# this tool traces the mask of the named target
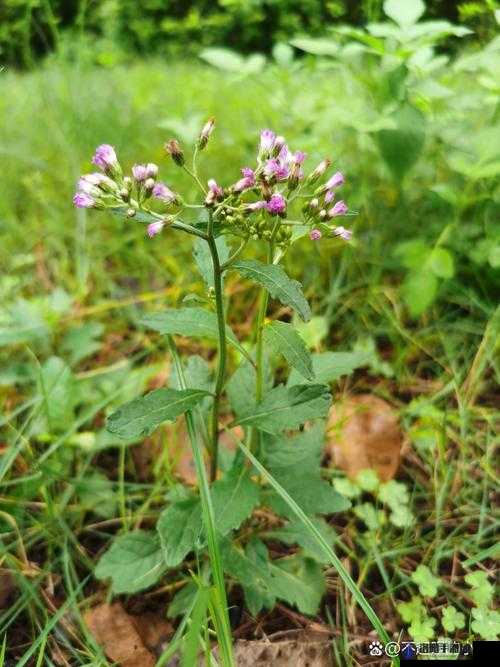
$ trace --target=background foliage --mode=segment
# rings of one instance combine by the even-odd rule
[[[337,27],[323,35],[311,9],[310,35],[297,35],[296,11],[271,21],[274,37],[249,19],[241,53],[220,44],[250,5],[255,15],[289,3],[209,3],[201,21],[219,14],[219,29],[211,31],[182,17],[167,29],[158,18],[164,3],[7,3],[1,5],[3,58],[24,66],[53,51],[38,68],[18,73],[8,66],[0,74],[0,265],[0,419],[1,541],[3,566],[16,576],[17,600],[0,618],[20,656],[27,646],[43,649],[54,626],[41,593],[47,581],[54,581],[62,612],[69,606],[77,618],[95,591],[94,567],[120,527],[149,526],[181,499],[174,471],[175,435],[161,431],[148,476],[143,478],[133,442],[122,444],[104,429],[104,420],[118,405],[164,382],[166,343],[139,324],[148,310],[202,302],[207,292],[192,265],[191,246],[167,234],[149,241],[141,225],[72,208],[71,198],[78,175],[90,170],[89,158],[95,146],[105,141],[115,145],[123,163],[156,161],[169,185],[186,193],[191,184],[166,158],[161,145],[171,136],[192,143],[208,115],[217,117],[217,130],[201,160],[201,176],[231,184],[254,155],[259,129],[269,126],[287,136],[292,149],[304,148],[312,165],[328,154],[347,177],[342,194],[356,215],[347,219],[355,235],[352,243],[300,241],[287,259],[287,273],[301,280],[314,312],[312,322],[299,328],[312,351],[363,358],[363,367],[352,374],[355,364],[333,378],[335,395],[367,393],[385,398],[398,410],[407,444],[398,479],[383,485],[368,475],[353,483],[337,470],[322,470],[322,481],[352,500],[352,508],[328,526],[359,585],[368,592],[378,612],[405,626],[416,641],[433,637],[442,625],[448,636],[494,638],[499,632],[498,614],[491,609],[497,522],[490,505],[497,482],[494,460],[498,414],[499,354],[500,197],[499,93],[500,39],[493,35],[491,2],[457,3],[430,3],[426,15],[382,14],[379,2],[356,3],[365,14],[339,14],[336,2],[321,4]],[[229,317],[240,339],[245,339],[254,310],[254,294],[228,275]],[[341,602],[335,626],[351,631],[351,611],[329,576],[328,594]],[[192,370],[209,372],[212,350],[179,343],[197,356]],[[94,641],[84,637],[85,651],[70,653],[79,665],[103,657]],[[98,574],[129,577],[105,560]],[[247,573],[234,556],[231,577],[244,580]],[[190,581],[188,569],[180,564],[174,583]],[[339,632],[333,643],[340,656],[348,653]],[[164,60],[164,54],[187,51],[194,57]],[[71,652],[72,640],[58,627],[58,639]],[[279,537],[299,542],[292,524]],[[170,611],[185,609],[178,597]],[[249,542],[248,553],[264,549]],[[162,596],[163,610],[173,599]]]
[[[383,19],[383,0],[141,0],[3,0],[0,6],[0,60],[11,65],[30,66],[40,57],[56,50],[69,51],[74,57],[83,42],[92,48],[94,59],[102,64],[111,65],[136,53],[148,56],[155,54],[176,55],[196,54],[202,46],[224,45],[245,53],[254,52],[270,53],[273,45],[303,34],[319,36],[330,33],[334,26],[342,24],[359,25]],[[498,9],[498,0],[432,0],[427,3],[426,17],[446,19],[475,30],[475,39],[486,40],[495,33],[494,9]]]

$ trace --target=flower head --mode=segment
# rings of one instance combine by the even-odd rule
[[[333,231],[334,235],[338,236],[344,239],[345,240],[350,240],[352,237],[352,231],[345,228],[345,227],[341,226],[337,226]]]
[[[286,209],[286,200],[280,193],[276,193],[271,196],[270,200],[266,204],[266,208],[268,212],[272,215],[280,215],[284,213]]]
[[[347,206],[343,200],[339,200],[328,212],[328,217],[331,218],[344,215],[346,214],[348,210]]]
[[[165,184],[161,182],[157,182],[154,186],[152,192],[153,196],[166,204],[174,203],[177,199],[177,195]]]
[[[252,212],[266,208],[268,202],[264,201],[265,200],[262,200],[251,203],[250,203],[245,206],[245,210],[248,212]]]
[[[260,154],[269,154],[273,147],[275,142],[276,136],[274,132],[268,129],[261,130],[260,139]]]
[[[148,177],[148,170],[147,165],[143,164],[135,164],[132,168],[132,172],[134,179],[138,182],[145,181]]]
[[[243,167],[241,170],[242,178],[235,183],[232,188],[234,192],[241,192],[247,189],[251,188],[255,186],[255,173],[251,168],[247,167]]]
[[[329,190],[336,187],[341,186],[344,182],[344,178],[343,174],[339,171],[338,171],[324,184],[324,189]]]
[[[150,238],[151,238],[160,233],[165,225],[165,221],[161,220],[159,220],[149,224],[147,228],[147,233]]]
[[[296,151],[293,155],[293,160],[294,164],[299,165],[303,164],[304,161],[307,156],[305,155],[307,154],[302,151]]]
[[[316,228],[311,230],[310,235],[309,235],[311,240],[315,241],[321,239],[322,235],[321,231],[318,229]]]
[[[91,208],[96,206],[96,202],[94,198],[87,193],[83,192],[76,192],[73,198],[73,204],[78,208]]]
[[[217,182],[213,179],[209,179],[207,183],[209,188],[210,192],[212,192],[215,198],[218,199],[222,198],[224,193],[223,188],[217,184]]]
[[[278,180],[284,180],[288,177],[290,172],[288,164],[287,164],[278,158],[270,158],[266,163],[263,170],[265,175],[269,180],[275,178]]]
[[[115,150],[111,145],[103,144],[98,146],[92,159],[92,163],[94,164],[104,171],[112,170],[118,166],[118,162]]]
[[[328,204],[332,202],[335,196],[335,191],[333,190],[328,190],[325,195],[324,200],[326,204]]]

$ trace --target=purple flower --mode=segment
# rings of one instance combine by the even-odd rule
[[[103,144],[98,146],[92,159],[92,163],[94,164],[104,171],[115,168],[118,164],[117,156],[114,149],[111,145]]]
[[[92,182],[94,179],[91,180],[83,176],[78,180],[77,186],[78,190],[82,193],[95,196],[99,196],[99,190],[98,185]]]
[[[282,149],[286,144],[286,142],[285,137],[284,137],[280,135],[275,138],[273,146],[273,155],[275,156],[279,155],[279,154]]]
[[[266,208],[268,202],[261,200],[246,205],[244,209],[248,212],[253,212],[261,209]]]
[[[134,179],[138,182],[145,181],[148,177],[148,170],[147,165],[141,164],[135,164],[132,168],[132,172]]]
[[[160,233],[165,225],[165,223],[163,220],[159,220],[149,224],[147,228],[147,233],[150,238],[151,238]]]
[[[278,158],[270,158],[266,163],[263,170],[265,175],[268,179],[276,178],[278,180],[285,180],[289,175],[290,171],[288,165],[284,163]]]
[[[270,200],[266,204],[266,208],[268,212],[272,215],[280,215],[284,213],[286,209],[286,200],[280,193],[276,193],[271,196]]]
[[[339,226],[334,229],[334,235],[338,236],[344,239],[345,240],[350,240],[352,237],[352,231],[347,229],[343,226]]]
[[[95,199],[88,194],[84,192],[77,192],[73,198],[73,204],[78,208],[90,208],[95,207],[96,203]]]
[[[340,199],[328,212],[328,217],[331,218],[338,216],[341,216],[346,214],[348,210],[348,208],[344,201]]]
[[[264,154],[268,154],[271,150],[273,148],[276,137],[275,133],[268,129],[261,130],[260,139],[260,153]]]
[[[293,156],[293,160],[294,164],[299,165],[303,164],[304,161],[306,157],[306,153],[305,153],[301,151],[296,151]]]
[[[208,187],[210,191],[215,199],[219,199],[223,197],[224,191],[223,193],[223,188],[217,184],[217,182],[213,179],[209,179],[208,182]]]
[[[242,178],[237,181],[232,188],[234,192],[241,192],[244,190],[251,188],[255,186],[255,173],[251,168],[247,167],[243,167],[241,170]]]
[[[161,182],[157,182],[154,186],[152,192],[153,196],[163,202],[167,204],[171,204],[177,200],[177,196],[168,186]]]
[[[325,196],[324,200],[326,204],[332,202],[335,196],[335,192],[332,190],[328,190],[325,195]]]
[[[332,176],[331,176],[329,180],[325,183],[324,188],[327,190],[340,186],[344,183],[344,177],[342,173],[338,171]]]
[[[322,235],[321,231],[320,230],[316,228],[317,229],[312,229],[310,233],[310,239],[314,241],[321,239]]]

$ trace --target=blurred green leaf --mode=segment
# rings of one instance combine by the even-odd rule
[[[397,129],[383,129],[374,134],[381,154],[395,179],[403,179],[416,162],[420,156],[425,142],[426,123],[423,115],[419,110],[409,104],[404,104],[395,111],[392,117]]]
[[[441,278],[448,279],[454,277],[454,262],[452,254],[447,249],[440,247],[435,247],[432,251],[428,259],[428,265],[435,275]]]
[[[95,570],[96,578],[102,580],[111,579],[111,589],[114,594],[129,593],[135,593],[150,587],[158,581],[166,569],[163,559],[163,555],[157,535],[153,532],[138,530],[117,537],[113,541],[111,546],[101,557]]]
[[[411,272],[406,278],[401,287],[402,296],[408,308],[410,315],[415,318],[421,315],[434,301],[437,295],[438,283],[437,278],[429,271],[423,270]]]
[[[402,27],[407,27],[416,23],[422,16],[425,11],[425,3],[421,0],[385,0],[383,5],[384,13]]]

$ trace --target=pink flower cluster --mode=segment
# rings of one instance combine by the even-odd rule
[[[347,214],[348,208],[344,201],[337,198],[337,191],[344,183],[344,175],[338,170],[321,185],[316,185],[325,175],[330,166],[330,160],[324,159],[305,177],[303,166],[307,156],[303,151],[291,151],[284,137],[276,134],[270,129],[261,130],[256,167],[241,167],[241,177],[228,187],[223,187],[213,178],[209,178],[206,189],[194,173],[198,183],[205,193],[204,205],[213,210],[213,215],[223,224],[231,224],[236,234],[254,238],[274,238],[274,230],[283,227],[281,237],[284,242],[292,235],[290,225],[303,223],[286,220],[292,201],[306,202],[302,208],[305,225],[309,227],[309,238],[314,241],[320,240],[325,233],[349,240],[353,233],[344,227],[331,224],[334,219]],[[139,163],[132,165],[131,176],[124,176],[114,146],[103,144],[96,148],[92,161],[101,171],[81,176],[72,202],[79,208],[125,208],[127,217],[134,217],[139,210],[144,209],[158,218],[148,226],[147,233],[152,238],[166,226],[168,216],[164,219],[161,214],[152,212],[145,204],[150,198],[168,207],[177,206],[180,210],[184,205],[180,196],[158,178],[159,167],[153,163]],[[196,143],[195,155],[206,147],[215,126],[215,119],[209,119],[202,129]],[[178,166],[186,170],[183,151],[176,139],[166,143],[167,152]],[[256,222],[250,221],[251,214],[256,214]]]

